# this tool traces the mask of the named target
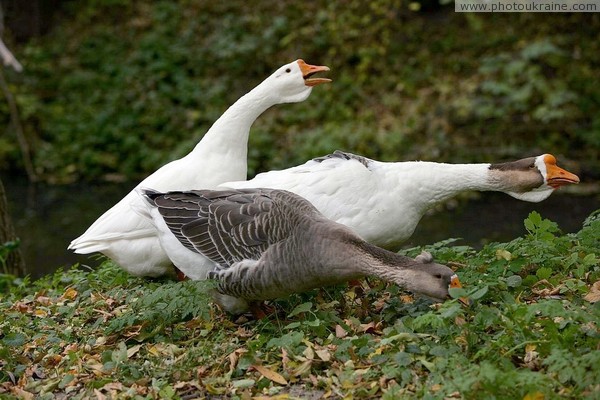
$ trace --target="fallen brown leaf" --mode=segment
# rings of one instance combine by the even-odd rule
[[[47,316],[48,314],[49,313],[45,310],[41,309],[37,309],[34,311],[34,315],[37,317],[43,318]]]
[[[257,370],[261,375],[270,380],[281,385],[287,385],[288,383],[286,379],[280,374],[266,367],[259,365],[253,365],[253,368]]]
[[[106,383],[101,389],[102,390],[112,391],[113,390],[118,391],[122,391],[124,387],[123,387],[122,383],[118,382],[108,382],[110,383]]]
[[[367,333],[380,335],[381,333],[381,324],[380,322],[376,324],[372,321],[369,323],[365,324],[361,324],[359,330],[364,333]]]
[[[51,304],[52,304],[52,302],[50,298],[46,296],[39,296],[35,299],[36,301],[36,302],[42,305],[47,306]]]
[[[287,369],[289,367],[287,367],[290,361],[290,359],[288,355],[288,352],[283,348],[281,349],[282,353],[282,363],[283,367]]]
[[[400,298],[401,299],[403,303],[405,303],[409,304],[414,302],[414,297],[410,295],[401,295]]]
[[[241,348],[240,348],[228,355],[228,357],[230,364],[229,371],[230,373],[234,371],[238,361],[241,354],[246,353],[248,350]]]
[[[31,393],[20,388],[15,386],[11,388],[11,391],[18,397],[16,398],[27,400],[32,400],[36,397]]]
[[[105,400],[108,398],[103,394],[99,391],[99,390],[95,388],[94,391],[95,396],[96,394],[97,400]]]
[[[43,360],[45,366],[53,367],[59,365],[63,358],[61,355],[55,354],[54,355],[50,355],[46,356]]]
[[[32,312],[31,305],[30,307],[31,302],[29,301],[25,302],[16,302],[13,306],[18,312],[23,313],[28,313]]]
[[[587,302],[594,303],[600,301],[600,281],[596,281],[591,287],[589,292],[584,298]]]
[[[143,345],[135,345],[127,349],[127,358],[130,358],[138,352],[142,346]]]
[[[327,349],[323,348],[315,351],[315,352],[319,358],[323,361],[327,362],[330,361],[331,357],[331,353]]]
[[[562,287],[562,285],[554,286],[544,278],[533,285],[532,290],[533,293],[542,297],[548,297],[553,296],[559,294]],[[539,286],[548,286],[541,289],[538,289]]]
[[[312,360],[314,359],[315,355],[314,351],[312,347],[312,343],[307,343],[308,346],[306,348],[303,352],[303,356],[307,359]]]
[[[294,376],[301,376],[309,373],[311,369],[312,364],[312,360],[306,360],[292,372],[293,377]]]
[[[335,330],[337,339],[338,338],[344,338],[348,334],[346,330],[342,327],[340,325],[336,325]]]
[[[62,298],[70,300],[74,300],[77,297],[78,293],[75,289],[71,287],[72,288],[68,288],[62,296]]]

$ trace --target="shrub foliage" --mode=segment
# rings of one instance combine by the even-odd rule
[[[166,162],[187,153],[228,106],[283,63],[300,57],[312,63],[329,65],[334,83],[317,88],[310,99],[301,104],[279,106],[257,119],[250,141],[250,173],[297,164],[311,157],[343,149],[386,160],[422,158],[443,161],[485,161],[550,152],[565,156],[572,165],[585,158],[586,164],[568,166],[592,175],[598,170],[598,147],[600,143],[600,88],[595,84],[600,51],[597,38],[600,16],[596,14],[461,14],[448,7],[422,5],[395,0],[331,2],[248,2],[233,0],[222,4],[208,1],[168,0],[145,2],[126,0],[68,2],[52,32],[15,49],[26,70],[22,76],[10,75],[33,150],[37,172],[54,182],[106,178],[132,179],[142,177]],[[6,166],[19,160],[17,140],[0,138],[0,160]],[[0,106],[0,116],[7,120],[6,106]]]

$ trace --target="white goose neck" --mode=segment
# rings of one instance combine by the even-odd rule
[[[206,148],[213,152],[215,148],[222,148],[229,152],[237,153],[243,157],[245,162],[247,155],[247,145],[250,128],[254,121],[266,110],[277,103],[277,99],[273,96],[265,85],[261,84],[243,96],[227,109],[219,119],[214,123],[194,149],[193,152],[202,152]]]
[[[398,194],[400,198],[415,197],[419,199],[418,203],[426,209],[432,205],[448,199],[464,191],[475,190],[480,191],[495,190],[494,183],[489,180],[489,164],[485,163],[475,164],[454,164],[417,161],[413,162],[386,163],[381,167],[389,169],[385,175],[396,181],[390,183],[390,188],[394,187],[403,192]]]

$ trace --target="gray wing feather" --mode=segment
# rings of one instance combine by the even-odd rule
[[[194,251],[193,244],[182,234],[181,230],[183,226],[191,222],[202,218],[206,218],[206,214],[201,212],[193,201],[193,197],[185,192],[178,192],[162,193],[147,189],[142,191],[150,204],[158,208],[160,213],[168,227],[181,243],[187,248]]]
[[[259,259],[270,245],[286,237],[296,224],[288,217],[317,211],[309,202],[298,196],[284,191],[269,189],[243,189],[239,190],[199,190],[193,191],[146,194],[149,201],[155,205],[171,231],[185,247],[193,251],[203,254],[224,268],[245,259]]]
[[[366,167],[369,168],[369,165],[373,160],[365,157],[346,152],[341,151],[339,150],[335,150],[334,153],[319,157],[313,159],[313,161],[322,162],[328,159],[334,159],[336,158],[346,160],[355,160],[361,163]]]

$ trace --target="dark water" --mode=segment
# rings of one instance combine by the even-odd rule
[[[451,209],[447,207],[424,216],[412,237],[407,244],[422,245],[450,238],[463,238],[457,244],[464,244],[479,248],[490,242],[507,242],[526,233],[523,222],[532,211],[537,211],[545,218],[556,222],[563,233],[574,233],[581,229],[583,221],[594,211],[600,208],[600,195],[586,196],[564,194],[558,191],[541,203],[532,203],[520,201],[502,193],[482,193],[475,199],[461,203],[455,208]]]
[[[76,255],[66,249],[71,240],[81,234],[99,216],[125,195],[135,184],[76,185],[64,186],[30,185],[27,181],[4,176],[2,180],[6,189],[13,222],[20,238],[28,273],[35,278],[54,271],[60,267],[78,263],[94,266],[99,264],[97,257],[90,255]],[[525,233],[523,221],[531,211],[536,210],[544,217],[556,221],[564,232],[575,232],[579,230],[584,219],[593,211],[600,208],[600,197],[563,194],[559,191],[542,203],[528,203],[519,201],[501,193],[481,193],[476,199],[458,203],[451,209],[447,206],[424,217],[412,238],[406,243],[406,247],[426,244],[450,238],[464,238],[456,244],[467,244],[477,248],[490,241],[508,241]]]
[[[34,277],[39,277],[52,272],[63,266],[70,266],[76,263],[95,266],[101,262],[93,255],[77,255],[66,249],[70,241],[82,234],[93,221],[131,190],[134,184],[118,184],[53,186],[40,184],[30,185],[26,180],[2,177],[14,226],[21,241],[21,248],[26,265],[27,273]]]

